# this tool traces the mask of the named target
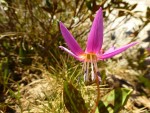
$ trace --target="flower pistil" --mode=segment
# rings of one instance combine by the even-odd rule
[[[96,54],[94,53],[88,53],[86,54],[85,52],[84,54],[79,57],[84,61],[83,67],[84,73],[84,81],[86,85],[89,85],[95,82],[96,82],[97,78],[95,77],[99,77],[98,78],[99,83],[101,81],[100,74],[97,67],[97,63],[98,59]]]

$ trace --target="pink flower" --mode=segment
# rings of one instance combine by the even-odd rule
[[[97,62],[100,60],[102,60],[110,58],[124,51],[130,47],[136,45],[137,43],[138,42],[133,42],[124,46],[120,47],[121,48],[116,49],[113,47],[112,47],[105,52],[103,54],[101,47],[102,49],[103,39],[103,20],[102,9],[100,8],[97,12],[95,17],[89,34],[88,35],[87,46],[85,51],[83,51],[77,42],[72,35],[68,30],[63,24],[62,22],[58,23],[60,24],[60,29],[64,39],[67,44],[69,49],[66,48],[62,46],[58,46],[62,49],[67,52],[78,60],[84,62],[84,73],[85,71],[84,77],[84,81],[87,82],[91,82],[95,81],[96,77],[96,75],[100,76],[98,69],[97,66]],[[88,72],[91,71],[91,74]],[[90,66],[91,64],[91,68],[89,68]],[[99,81],[100,79],[100,77],[99,76]]]

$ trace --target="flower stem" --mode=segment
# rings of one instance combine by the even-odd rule
[[[95,101],[95,104],[91,112],[91,113],[95,113],[97,107],[99,102],[100,96],[100,92],[99,83],[98,74],[96,72],[96,79],[97,91],[97,97]]]

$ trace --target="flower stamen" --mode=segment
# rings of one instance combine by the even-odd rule
[[[88,85],[92,84],[96,82],[96,77],[99,75],[96,73],[99,73],[97,66],[97,58],[96,54],[90,53],[89,54],[85,54],[84,57],[84,66],[83,64],[84,68],[83,66],[84,72],[84,81],[86,85]],[[100,77],[97,78],[100,80]],[[89,73],[90,70],[91,73]],[[89,67],[90,65],[90,69]]]

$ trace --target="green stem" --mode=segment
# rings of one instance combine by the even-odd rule
[[[99,81],[97,73],[96,74],[96,79],[97,91],[97,97],[95,101],[95,105],[92,110],[91,113],[95,113],[97,107],[99,102],[100,96],[100,90],[99,85]]]

